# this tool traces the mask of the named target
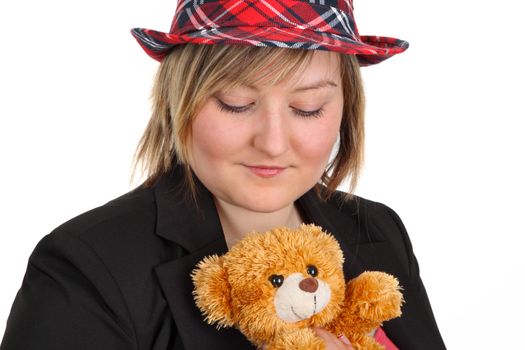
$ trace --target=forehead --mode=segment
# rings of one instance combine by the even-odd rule
[[[236,77],[230,77],[228,86],[233,87],[242,87],[257,92],[267,89],[284,89],[295,93],[327,87],[335,87],[340,86],[341,78],[339,57],[337,53],[323,50],[311,50],[311,56],[300,66],[296,65],[292,67],[285,63],[271,62],[267,62],[265,67],[260,69],[258,73],[249,72],[249,74],[243,75]],[[280,58],[276,56],[276,61]]]

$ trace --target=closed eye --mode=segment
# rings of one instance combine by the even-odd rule
[[[225,112],[238,114],[246,112],[250,109],[250,105],[244,106],[233,106],[229,105],[218,99],[216,99],[218,107],[221,111],[225,111]],[[324,111],[322,107],[317,110],[313,111],[304,111],[299,109],[293,108],[295,114],[301,117],[307,118],[316,117],[321,117]]]

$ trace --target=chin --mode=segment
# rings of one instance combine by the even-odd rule
[[[260,190],[257,192],[261,195],[256,196],[252,195],[256,192],[250,192],[242,196],[241,195],[241,200],[237,201],[237,205],[244,208],[255,212],[266,213],[271,213],[281,209],[293,203],[299,196],[296,196],[290,193],[283,193],[283,191]]]

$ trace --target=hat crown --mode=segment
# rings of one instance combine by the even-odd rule
[[[220,28],[243,27],[265,28],[266,27],[302,30],[309,30],[343,36],[359,42],[359,33],[354,20],[352,0],[182,0],[178,4],[170,29],[170,34],[184,34],[199,31],[207,31],[214,32]]]
[[[353,0],[281,0],[281,3],[285,4],[291,2],[300,1],[310,4],[317,4],[323,6],[330,6],[338,8],[344,11],[349,11],[353,10]],[[176,11],[177,12],[186,7],[195,5],[199,6],[205,3],[227,3],[234,4],[238,2],[243,2],[252,3],[259,2],[265,0],[200,0],[181,0],[177,2]]]

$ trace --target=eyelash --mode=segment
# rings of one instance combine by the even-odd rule
[[[218,99],[217,100],[219,109],[226,112],[238,114],[245,112],[248,109],[245,107],[236,107],[228,105]],[[322,116],[324,111],[323,108],[317,109],[319,110],[308,112],[295,109],[294,108],[294,112],[300,117],[305,118],[318,118]]]

